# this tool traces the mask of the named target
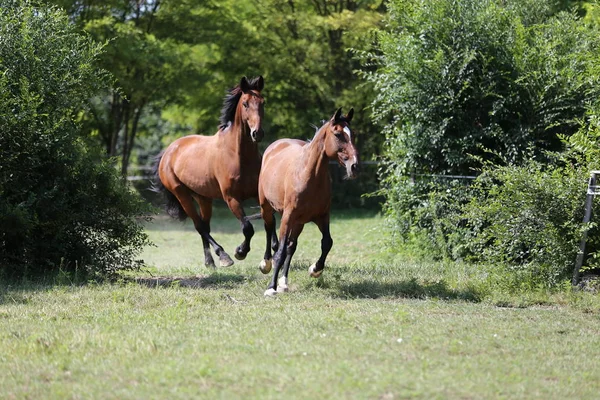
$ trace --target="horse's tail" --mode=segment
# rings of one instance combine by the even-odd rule
[[[186,219],[187,215],[176,196],[167,189],[162,182],[159,176],[159,167],[164,151],[155,157],[155,161],[153,167],[153,177],[151,190],[156,193],[159,193],[163,195],[166,202],[165,205],[165,210],[171,217],[176,218],[182,221]]]
[[[262,217],[261,213],[255,213],[257,214],[253,214],[246,217],[249,220],[257,220],[262,219]]]

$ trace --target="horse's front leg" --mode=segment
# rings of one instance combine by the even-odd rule
[[[323,271],[325,264],[325,260],[327,256],[333,245],[333,239],[331,238],[329,225],[330,221],[329,218],[329,214],[315,221],[322,234],[321,247],[321,254],[317,262],[309,267],[309,272],[310,276],[316,278],[320,277]]]
[[[228,206],[232,212],[240,221],[243,235],[244,235],[244,240],[236,249],[234,255],[236,259],[241,260],[245,259],[247,255],[250,250],[250,243],[251,239],[254,234],[254,229],[250,221],[246,216],[240,201],[232,197],[228,197],[224,199],[227,202]]]

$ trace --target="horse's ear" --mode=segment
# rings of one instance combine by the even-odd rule
[[[342,107],[338,108],[332,119],[335,122],[339,121],[341,116],[342,108],[340,108]]]
[[[258,78],[257,84],[257,91],[261,92],[263,90],[264,86],[264,79],[262,75],[261,74]]]
[[[349,123],[350,123],[353,117],[354,111],[354,110],[355,109],[351,108],[345,117],[346,121]]]
[[[245,76],[241,78],[240,85],[239,85],[242,92],[245,93],[246,93],[250,91],[250,88],[249,83],[246,76]]]

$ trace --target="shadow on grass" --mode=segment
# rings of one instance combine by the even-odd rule
[[[383,297],[408,298],[421,299],[435,298],[443,300],[459,300],[471,302],[481,302],[481,296],[475,288],[467,288],[463,290],[450,289],[445,281],[440,281],[428,283],[419,283],[415,277],[411,279],[397,282],[384,282],[368,281],[349,283],[344,283],[339,286],[336,296],[340,298],[347,299],[364,298],[375,299]]]
[[[246,277],[238,274],[226,274],[218,273],[220,274],[179,277],[174,276],[168,277],[139,277],[126,279],[128,282],[132,282],[152,288],[165,287],[183,287],[199,289],[222,288],[226,288],[230,289],[246,283]]]
[[[117,279],[108,279],[104,283],[121,284],[137,284],[151,288],[168,287],[183,287],[199,289],[231,289],[237,287],[246,283],[248,279],[244,275],[229,273],[216,273],[211,275],[205,275],[178,277],[177,276],[161,277],[125,277]],[[4,282],[0,282],[0,305],[9,304],[28,304],[35,295],[41,292],[48,291],[58,287],[83,287],[89,284],[85,282],[80,283],[58,282],[34,282],[9,284]]]
[[[1,288],[0,291],[0,305],[9,304],[18,305],[24,305],[29,303],[32,296],[31,293],[35,291],[34,289],[14,288]]]

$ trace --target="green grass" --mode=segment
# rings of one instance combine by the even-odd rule
[[[247,260],[213,271],[204,268],[201,241],[189,222],[182,224],[161,217],[147,227],[155,246],[143,252],[149,267],[112,284],[0,286],[0,366],[0,393],[2,398],[183,399],[195,398],[248,399],[398,399],[411,398],[434,399],[529,398],[534,399],[597,398],[600,391],[600,308],[597,296],[566,291],[513,294],[495,290],[483,269],[463,264],[416,262],[384,251],[383,219],[371,213],[336,213],[332,220],[333,247],[322,279],[308,278],[307,268],[319,256],[320,234],[314,225],[305,227],[290,273],[290,292],[267,300],[263,296],[269,277],[261,274],[257,267],[264,250],[264,234],[260,221],[255,224],[256,234]],[[217,209],[212,234],[231,254],[242,238],[237,221],[224,210]]]

